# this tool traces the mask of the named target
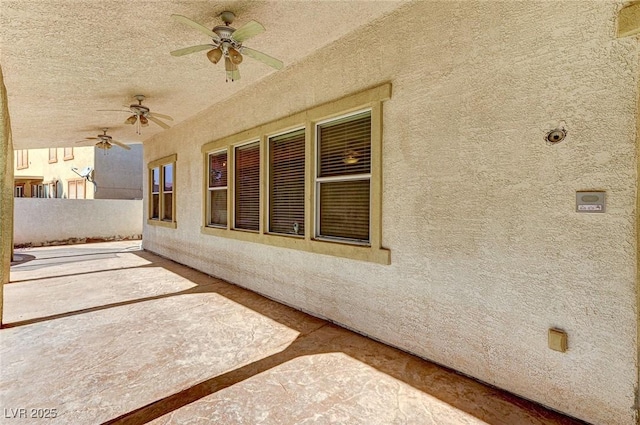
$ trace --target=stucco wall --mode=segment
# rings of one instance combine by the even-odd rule
[[[95,199],[142,199],[143,160],[143,144],[130,144],[130,150],[125,150],[118,147],[111,148],[105,155],[104,151],[96,150],[95,157],[95,179],[98,185],[98,189],[95,194]]]
[[[139,237],[142,232],[142,200],[100,200],[15,198],[14,215],[14,241],[15,245],[26,244],[38,245],[62,242],[71,239],[97,238],[103,239]]]
[[[635,425],[634,392],[637,385],[636,208],[636,129],[639,59],[637,38],[615,39],[615,21],[620,2],[583,1],[579,2],[419,2],[410,4],[325,48],[301,63],[296,63],[152,139],[145,147],[145,162],[176,153],[177,230],[145,225],[144,248],[344,325],[594,424]],[[391,250],[392,265],[384,266],[220,238],[200,233],[202,198],[202,144],[387,81],[393,84],[392,98],[384,104],[383,195],[383,245]],[[576,214],[575,191],[586,189],[607,190],[606,214]],[[564,354],[547,348],[547,329],[559,326],[569,334],[569,350]],[[568,139],[552,147],[544,142],[544,134],[562,120],[568,128]],[[224,78],[223,69],[212,69],[212,78]]]

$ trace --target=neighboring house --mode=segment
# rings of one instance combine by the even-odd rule
[[[86,199],[142,199],[142,176],[143,170],[142,153],[143,149],[141,144],[133,144],[130,151],[115,147],[106,152],[93,146],[40,149],[24,149],[14,151],[15,160],[14,175],[14,196],[19,197]],[[95,181],[96,185],[71,170],[75,168],[79,171],[89,166],[93,170],[91,180]]]
[[[636,424],[638,369],[637,225],[637,147],[639,53],[637,37],[616,38],[617,4],[602,2],[415,2],[349,34],[283,71],[275,73],[145,142],[145,249],[255,291],[587,421],[600,424]],[[606,212],[597,214],[598,204],[579,209],[576,202],[594,202],[606,198]],[[580,191],[601,191],[584,197]]]

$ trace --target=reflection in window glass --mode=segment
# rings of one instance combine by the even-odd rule
[[[172,192],[173,190],[173,166],[174,165],[170,164],[169,165],[165,165],[163,168],[164,178],[164,192]]]

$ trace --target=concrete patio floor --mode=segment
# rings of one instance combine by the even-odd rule
[[[31,249],[17,253],[33,255],[35,259],[11,267],[11,282],[5,286],[5,326],[0,332],[0,423],[111,424],[323,424],[506,424],[575,424],[582,423],[403,352],[285,306],[251,292],[141,250],[139,240]],[[56,417],[45,420],[34,417],[47,415]]]

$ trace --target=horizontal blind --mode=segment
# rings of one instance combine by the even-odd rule
[[[211,190],[209,194],[210,198],[210,215],[209,224],[221,226],[227,226],[227,189],[217,189],[215,190]]]
[[[259,231],[259,219],[260,153],[260,147],[259,142],[235,148],[235,228]]]
[[[320,214],[320,236],[344,238],[365,241],[369,241],[370,195],[370,180],[360,180],[321,182],[319,186]]]
[[[360,114],[323,124],[318,126],[318,137],[320,141],[319,158],[318,164],[319,168],[318,177],[325,177],[358,174],[369,174],[371,161],[371,113],[368,111]]]
[[[209,154],[209,188],[222,187],[227,187],[227,152],[219,152],[221,153]]]
[[[269,211],[269,231],[275,233],[304,235],[304,217],[305,163],[305,134],[303,129],[269,139],[270,164]]]

